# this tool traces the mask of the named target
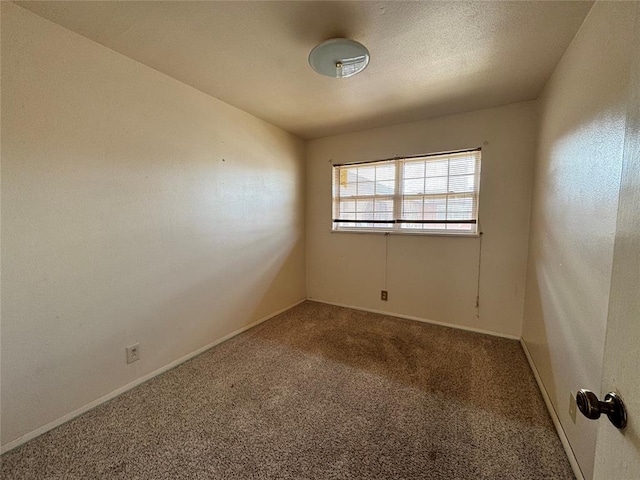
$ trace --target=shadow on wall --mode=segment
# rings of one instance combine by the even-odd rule
[[[592,320],[594,313],[594,306],[590,299],[603,297],[608,290],[598,283],[597,279],[602,277],[599,267],[588,261],[570,245],[560,239],[558,231],[549,225],[546,229],[544,240],[539,242],[539,246],[532,246],[533,254],[539,261],[531,265],[530,282],[527,288],[527,301],[529,310],[533,310],[542,321],[538,325],[540,335],[547,339],[547,343],[554,351],[548,348],[540,351],[538,342],[531,346],[537,354],[544,354],[543,364],[547,367],[555,366],[571,374],[574,383],[566,388],[578,388],[595,375],[599,378],[602,365],[596,359],[584,353],[589,352],[601,352],[604,346],[605,322],[601,323],[599,331],[595,332]],[[551,377],[546,379],[545,385],[556,406],[558,398],[562,402],[565,392],[557,392],[551,369]],[[597,384],[588,388],[598,388]]]
[[[597,425],[579,420],[575,426],[568,416],[568,394],[572,390],[585,387],[599,392],[601,378],[619,190],[625,122],[629,59],[627,44],[633,21],[633,5],[621,3],[601,4],[597,2],[546,86],[540,99],[541,111],[531,225],[523,336],[584,474],[588,479],[592,473]],[[610,24],[619,26],[611,31]]]
[[[583,53],[577,48],[568,52],[567,65],[562,65],[548,84],[541,100],[543,109],[539,142],[537,182],[532,215],[532,243],[529,266],[535,268],[536,289],[527,288],[527,299],[543,307],[538,309],[545,323],[550,320],[572,337],[584,333],[582,321],[593,315],[587,303],[593,299],[602,299],[609,289],[610,261],[614,240],[626,110],[626,95],[629,62],[624,52],[618,49],[607,59],[595,57],[590,51]],[[572,63],[592,64],[602,59],[602,68],[571,71]],[[565,78],[580,77],[582,84],[568,91],[563,91]],[[594,38],[578,38],[582,42],[595,43]],[[600,342],[590,339],[591,347]],[[599,74],[602,69],[607,69],[607,75]],[[591,95],[582,95],[587,88]],[[622,42],[619,37],[610,42]],[[578,328],[571,327],[577,322]]]
[[[619,162],[615,162],[614,152],[605,150],[607,143],[615,145],[616,136],[606,139],[607,129],[598,128],[602,118],[615,125],[619,120],[614,110],[600,111],[594,108],[582,122],[574,124],[574,130],[561,129],[560,137],[547,152],[542,150],[538,160],[547,159],[544,190],[536,189],[534,195],[523,335],[545,387],[582,470],[588,476],[592,470],[597,428],[597,423],[584,421],[579,415],[576,423],[572,422],[568,414],[569,396],[582,387],[599,392],[604,347],[618,185],[613,181],[619,178]],[[581,138],[597,139],[602,145],[591,146],[589,153],[581,152]],[[584,182],[591,175],[593,180]]]
[[[216,259],[214,270],[207,270],[207,276],[198,278],[192,275],[204,259],[194,259],[193,268],[184,266],[185,282],[190,279],[191,285],[156,307],[155,318],[164,318],[170,328],[164,331],[171,332],[171,337],[185,337],[185,345],[196,343],[194,349],[213,339],[220,338],[300,299],[304,295],[292,297],[291,285],[299,276],[297,270],[304,252],[301,235],[294,236],[288,231],[274,233],[272,228],[258,229],[243,237],[244,242],[235,241],[237,255]],[[189,308],[194,314],[185,319],[181,314]],[[161,344],[169,350],[173,340]],[[193,311],[193,305],[199,306],[198,310]],[[245,319],[241,324],[237,319]]]

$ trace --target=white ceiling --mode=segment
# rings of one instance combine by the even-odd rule
[[[313,2],[299,1],[226,2],[216,1],[120,2],[30,1],[16,4],[170,76],[306,139],[511,103],[536,99],[591,7],[592,1],[440,2]],[[362,73],[344,80],[319,76],[307,64],[308,53],[318,42],[335,37],[350,37],[369,47],[372,62]]]

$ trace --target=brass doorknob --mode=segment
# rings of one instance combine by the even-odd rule
[[[591,390],[581,389],[576,396],[576,403],[581,413],[586,417],[590,419],[598,419],[603,414],[607,415],[612,424],[617,428],[624,429],[627,423],[627,415],[623,400],[614,392],[610,392],[605,395],[604,401],[600,401]]]

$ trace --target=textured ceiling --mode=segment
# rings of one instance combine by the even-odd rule
[[[491,2],[201,2],[181,1],[159,2],[118,2],[32,1],[15,3],[114,50],[306,139],[528,100],[536,98],[592,6],[591,1]],[[351,78],[335,79],[318,76],[307,64],[308,53],[318,42],[335,37],[348,37],[359,41],[369,48],[372,60],[366,70]]]

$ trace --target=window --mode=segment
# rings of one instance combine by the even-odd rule
[[[466,151],[434,154],[387,160],[333,166],[333,231],[373,231],[436,234],[477,234],[481,154],[480,149]]]

